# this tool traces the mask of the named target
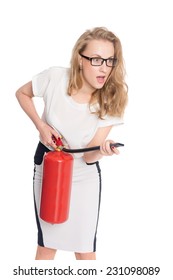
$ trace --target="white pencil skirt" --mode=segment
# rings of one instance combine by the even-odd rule
[[[39,217],[40,209],[40,204],[42,184],[43,156],[45,151],[42,144],[39,143],[35,157],[35,164],[33,181],[34,189],[34,199],[36,219],[38,230],[38,245],[49,248],[83,253],[96,251],[96,239],[101,197],[101,173],[99,163],[86,164],[82,158],[74,159],[73,174],[69,217],[66,222],[59,224],[51,224],[44,221]]]

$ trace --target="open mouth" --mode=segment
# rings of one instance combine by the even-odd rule
[[[105,76],[97,76],[96,78],[98,83],[99,83],[103,84],[105,81]]]

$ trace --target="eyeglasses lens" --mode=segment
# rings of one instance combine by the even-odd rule
[[[99,58],[91,58],[91,64],[94,66],[100,66],[102,65],[104,61],[106,61],[106,65],[109,67],[111,67],[115,66],[116,62],[116,59],[114,58],[105,59]]]

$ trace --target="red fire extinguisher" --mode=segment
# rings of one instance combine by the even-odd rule
[[[68,149],[64,147],[60,137],[59,139],[55,139],[57,146],[57,150],[46,153],[44,157],[43,172],[42,189],[40,211],[40,218],[48,223],[57,224],[65,222],[69,216],[70,201],[71,191],[71,187],[73,168],[73,157],[70,153],[78,153],[97,150],[101,147],[99,146],[81,149]],[[119,147],[124,145],[120,143],[115,143],[110,145],[112,146]]]

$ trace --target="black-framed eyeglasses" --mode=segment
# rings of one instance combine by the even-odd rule
[[[106,59],[99,57],[88,57],[80,53],[78,54],[82,55],[80,56],[90,61],[91,65],[94,66],[101,66],[104,62],[105,61],[107,66],[110,67],[114,67],[116,65],[117,59],[115,58],[111,58],[111,57]]]

